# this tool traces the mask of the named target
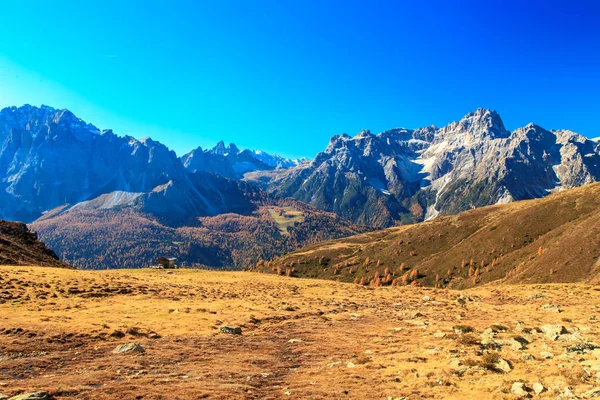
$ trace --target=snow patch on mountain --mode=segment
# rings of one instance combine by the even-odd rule
[[[281,195],[294,197],[328,211],[333,211],[355,222],[379,226],[390,226],[400,219],[404,222],[427,220],[443,214],[450,214],[482,206],[544,196],[552,192],[600,180],[600,145],[570,130],[548,131],[534,124],[529,124],[512,132],[506,130],[499,114],[492,110],[479,109],[440,129],[434,126],[412,130],[401,128],[392,129],[376,135],[365,129],[352,138],[346,134],[333,136],[325,150],[308,163],[303,164],[274,177],[270,184],[271,190]]]

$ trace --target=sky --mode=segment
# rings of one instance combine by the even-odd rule
[[[84,120],[102,129],[112,129],[118,134],[157,139],[181,155],[199,146],[212,147],[220,140],[291,157],[312,157],[327,146],[330,136],[344,132],[353,135],[364,128],[376,132],[396,127],[443,126],[480,107],[498,110],[509,130],[534,122],[548,129],[570,129],[590,137],[600,136],[600,3],[592,1],[460,1],[382,1],[286,0],[152,1],[18,1],[0,0],[0,107],[28,104],[67,108]]]

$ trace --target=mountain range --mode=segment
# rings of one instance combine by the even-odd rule
[[[293,161],[259,152],[239,151],[233,144],[226,148],[220,143],[210,151],[195,150],[180,159],[175,153],[162,144],[147,138],[139,140],[129,136],[117,136],[110,130],[101,130],[83,121],[67,110],[58,110],[45,106],[38,108],[27,105],[19,108],[13,107],[0,110],[0,200],[3,206],[0,212],[0,218],[31,222],[53,208],[67,204],[74,205],[92,200],[103,209],[135,204],[150,212],[179,221],[187,220],[197,216],[216,215],[227,212],[239,212],[249,206],[240,193],[248,185],[223,179],[223,177],[234,177],[241,172],[260,168],[266,170],[282,166],[295,165]]]
[[[599,143],[569,130],[547,130],[535,124],[529,124],[512,132],[506,130],[500,116],[493,110],[479,109],[442,128],[432,126],[413,130],[401,128],[389,130],[376,135],[364,130],[353,137],[342,135],[333,136],[324,152],[319,153],[312,161],[284,171],[264,171],[251,174],[247,177],[280,196],[290,196],[324,210],[331,211],[353,222],[375,227],[387,227],[402,223],[412,223],[487,205],[541,197],[565,189],[579,186],[600,180],[600,148]]]
[[[96,268],[148,264],[155,256],[172,253],[191,263],[241,267],[311,243],[380,228],[423,221],[487,205],[535,198],[600,180],[600,143],[567,130],[547,130],[533,123],[509,133],[496,111],[479,109],[442,128],[432,126],[416,129],[395,128],[375,135],[366,129],[353,137],[346,134],[333,136],[327,148],[311,160],[292,160],[219,142],[213,149],[198,148],[181,157],[156,140],[120,136],[82,121],[69,111],[28,105],[0,110],[0,219],[27,221],[63,259],[79,267]]]

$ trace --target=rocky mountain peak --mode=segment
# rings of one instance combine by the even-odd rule
[[[226,152],[226,149],[224,141],[219,141],[211,150],[212,153],[222,155]]]
[[[510,132],[506,129],[500,116],[496,111],[488,109],[480,108],[475,111],[469,113],[463,117],[460,121],[451,123],[444,128],[440,129],[438,137],[443,140],[448,139],[454,139],[464,137],[467,143],[479,142],[487,137],[492,139],[505,138],[510,137]]]
[[[224,142],[225,141],[220,140],[210,151],[214,154],[223,155],[233,154],[234,155],[239,153],[240,151],[238,147],[233,143],[230,143],[227,147]]]

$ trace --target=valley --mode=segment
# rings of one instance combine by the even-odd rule
[[[463,291],[431,288],[397,287],[364,287],[348,283],[291,278],[259,273],[192,270],[146,270],[85,271],[43,267],[1,266],[0,271],[0,394],[11,396],[26,392],[45,391],[56,399],[199,399],[235,399],[294,398],[328,399],[365,398],[384,399],[469,398],[508,399],[530,397],[551,398],[593,398],[599,391],[600,371],[599,316],[600,290],[588,284],[487,285]],[[241,334],[221,333],[221,328],[229,325],[241,328]],[[130,351],[114,353],[118,346],[132,343],[140,345],[123,348]]]

